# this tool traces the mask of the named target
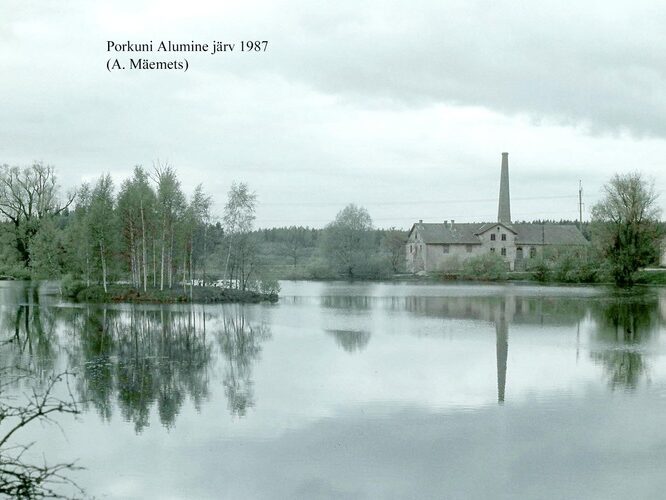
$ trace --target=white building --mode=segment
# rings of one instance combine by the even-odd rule
[[[464,260],[470,257],[490,252],[500,255],[512,270],[525,259],[535,257],[543,252],[544,247],[582,246],[590,244],[575,225],[521,223],[517,224],[511,223],[510,206],[508,162],[508,153],[502,153],[502,157],[498,219],[495,223],[456,223],[452,220],[441,223],[425,223],[421,220],[413,225],[409,233],[406,248],[407,270],[414,273],[454,269]]]

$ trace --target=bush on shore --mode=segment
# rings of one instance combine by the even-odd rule
[[[469,258],[463,263],[462,276],[465,279],[491,281],[505,280],[507,277],[507,266],[502,257],[494,253],[488,253]]]

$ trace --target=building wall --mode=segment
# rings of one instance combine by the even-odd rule
[[[478,237],[482,244],[469,245],[463,244],[425,244],[422,239],[417,227],[408,240],[406,246],[406,270],[412,273],[455,270],[461,266],[465,260],[471,257],[494,251],[497,255],[501,256],[511,270],[522,267],[519,259],[517,262],[518,247],[523,248],[523,260],[529,259],[531,254],[529,249],[534,248],[537,256],[542,254],[543,249],[541,245],[516,245],[516,235],[500,225],[494,225]],[[491,234],[495,234],[497,239],[491,240]],[[502,240],[502,234],[506,235],[506,240]],[[506,255],[502,255],[502,249],[505,249]],[[448,252],[443,251],[448,246]],[[472,248],[468,252],[468,246]]]
[[[482,243],[482,246],[485,252],[491,253],[494,248],[494,253],[502,257],[504,261],[508,264],[510,269],[513,270],[516,257],[515,234],[498,224],[496,224],[479,236]],[[502,249],[504,249],[507,255],[502,255]],[[495,235],[495,240],[491,240],[491,235]],[[505,236],[506,240],[502,240],[503,235]]]
[[[464,261],[468,258],[478,255],[482,253],[481,245],[449,244],[450,245],[438,244],[429,244],[427,247],[427,266],[426,271],[449,271],[458,270]]]
[[[426,246],[423,242],[417,228],[410,236],[406,244],[406,249],[405,253],[406,257],[406,269],[408,272],[415,273],[425,271],[425,252]]]

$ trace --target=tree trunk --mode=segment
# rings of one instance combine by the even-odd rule
[[[107,285],[107,274],[106,261],[104,253],[104,246],[102,240],[100,240],[99,243],[102,268],[103,282],[103,287],[106,294],[108,292]]]
[[[145,223],[143,205],[141,200],[140,208],[141,210],[142,234],[142,256],[143,278],[143,289],[145,293],[147,289],[147,280],[146,243]]]

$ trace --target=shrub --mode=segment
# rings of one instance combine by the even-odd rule
[[[261,294],[275,295],[279,294],[280,290],[280,286],[278,280],[274,278],[264,277],[259,280],[259,290]]]
[[[30,270],[21,264],[17,263],[12,263],[8,264],[0,264],[0,276],[4,279],[29,280],[31,279],[31,275]]]
[[[469,258],[464,262],[462,271],[464,279],[483,280],[493,281],[506,279],[507,275],[507,265],[501,257],[494,253],[488,253]]]
[[[387,256],[377,255],[367,255],[364,259],[357,262],[354,278],[365,279],[386,279],[391,277],[393,273],[393,268],[389,258]]]
[[[307,273],[310,279],[332,279],[336,277],[336,275],[331,266],[324,260],[319,258],[315,258],[307,265]]]
[[[70,274],[66,274],[62,279],[60,284],[61,288],[61,292],[64,297],[72,298],[76,298],[80,291],[87,287],[84,282],[75,278]]]
[[[527,262],[525,267],[527,271],[531,272],[534,279],[540,282],[545,282],[549,280],[551,276],[551,271],[546,260],[539,258],[537,259],[531,259]]]

